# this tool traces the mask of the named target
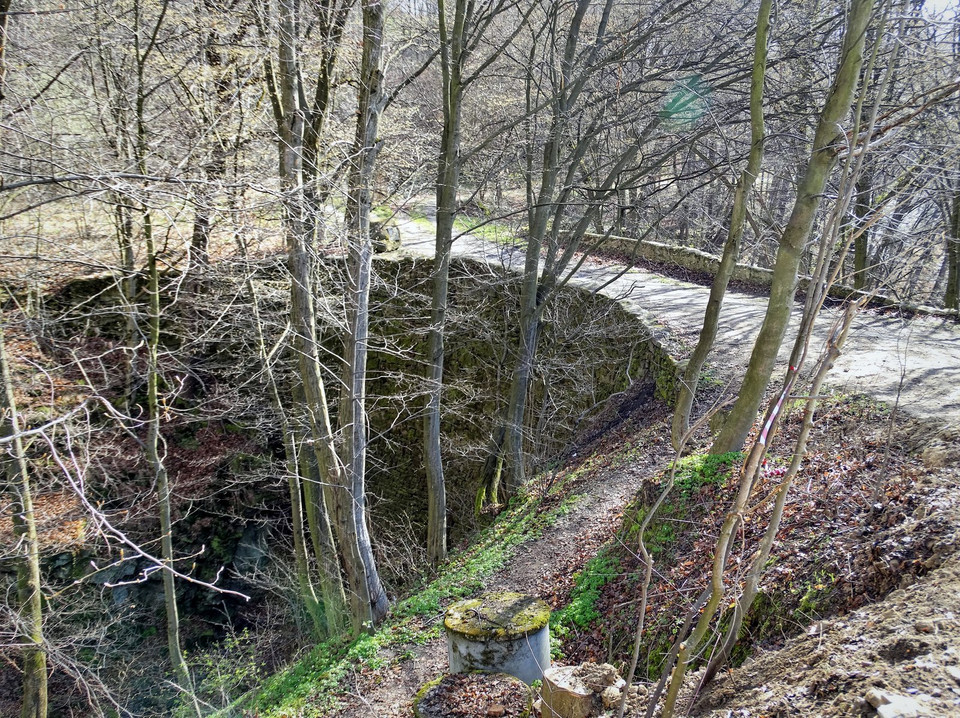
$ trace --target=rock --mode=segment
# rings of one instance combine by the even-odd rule
[[[505,706],[498,704],[496,704],[487,709],[486,715],[491,718],[501,718],[505,715],[506,711]]]
[[[949,666],[945,668],[947,673],[956,683],[960,684],[960,668],[953,666]]]
[[[401,244],[400,232],[397,226],[389,222],[377,222],[375,221],[370,223],[370,233],[373,246],[374,252],[378,253],[394,251],[400,248]]]
[[[865,697],[867,702],[876,709],[878,715],[882,718],[919,718],[922,709],[918,701],[912,698],[873,688],[867,692]]]
[[[888,692],[875,688],[870,688],[865,695],[865,699],[872,707],[876,708],[882,705],[890,703],[889,696],[893,695]]]
[[[615,685],[618,681],[623,682],[614,666],[607,664],[582,663],[578,669],[578,674],[583,682],[594,692],[598,693],[602,693],[605,688],[609,686]]]
[[[928,620],[920,620],[914,623],[914,628],[917,632],[922,633],[933,633],[936,628],[933,621]]]
[[[601,697],[604,707],[609,710],[617,707],[621,701],[622,693],[619,689],[614,686],[609,686],[601,692]]]
[[[877,709],[877,715],[881,718],[917,718],[921,715],[919,704],[913,699],[902,698],[902,702],[893,703],[884,705]]]

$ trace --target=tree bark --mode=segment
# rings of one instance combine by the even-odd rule
[[[509,496],[525,481],[525,467],[523,427],[527,393],[539,336],[539,316],[541,275],[541,254],[550,218],[557,206],[554,196],[561,170],[561,146],[570,108],[578,95],[578,85],[571,77],[579,45],[582,22],[589,6],[587,0],[577,0],[567,32],[558,79],[559,90],[551,105],[551,124],[541,157],[540,185],[535,202],[530,203],[527,242],[520,297],[520,336],[507,407],[504,414],[503,427],[494,433],[503,435],[495,460],[491,463],[492,475],[485,477],[487,500],[496,503],[506,468],[506,492]],[[528,180],[528,197],[533,198],[532,180]],[[528,165],[532,171],[532,161],[528,160]],[[528,112],[530,102],[528,86]]]
[[[854,210],[855,218],[854,231],[862,230],[854,241],[854,266],[853,287],[858,290],[864,290],[867,286],[867,274],[869,251],[869,229],[863,226],[870,211],[872,190],[872,179],[870,169],[865,166],[857,180]]]
[[[944,299],[945,307],[951,309],[960,309],[960,189],[954,191],[951,206],[948,231],[946,235],[946,248],[947,278]]]
[[[770,12],[773,0],[762,0],[759,11],[755,37],[755,46],[750,95],[751,146],[747,165],[740,176],[736,187],[728,234],[719,267],[711,289],[698,342],[685,368],[672,421],[672,442],[675,449],[679,449],[680,441],[689,428],[690,416],[701,372],[717,336],[720,311],[725,293],[738,259],[747,211],[747,203],[762,162],[764,135],[763,90],[766,67]]]
[[[432,566],[441,563],[447,556],[446,508],[445,482],[441,454],[441,426],[440,415],[444,365],[444,343],[450,262],[460,174],[460,127],[463,91],[461,80],[465,51],[463,44],[467,9],[467,0],[455,0],[453,26],[449,29],[445,1],[440,0],[437,6],[441,67],[441,85],[443,120],[436,186],[436,230],[430,329],[428,337],[426,370],[427,390],[423,430],[424,463],[427,479],[428,497],[427,556]]]
[[[843,137],[841,124],[849,113],[862,64],[866,28],[871,17],[872,1],[854,0],[849,13],[834,83],[828,95],[816,129],[811,156],[800,184],[791,216],[780,240],[774,269],[768,306],[737,401],[711,449],[714,454],[740,450],[752,425],[773,369],[789,320],[796,288],[799,263],[814,223],[824,188],[836,161],[838,146]]]
[[[4,101],[6,94],[6,48],[9,11],[12,5],[12,0],[0,0],[0,102]]]
[[[39,546],[30,480],[20,433],[19,417],[14,392],[2,324],[0,324],[0,379],[2,386],[0,397],[0,436],[12,439],[12,450],[3,451],[4,474],[14,509],[13,516],[14,533],[22,537],[22,557],[17,562],[17,595],[19,606],[19,620],[17,624],[17,638],[23,658],[23,689],[20,718],[46,718],[48,705],[47,670],[43,631],[43,600],[40,575]]]
[[[382,0],[362,0],[363,44],[356,134],[353,154],[357,159],[351,175],[347,209],[349,254],[348,262],[347,315],[348,334],[345,341],[343,391],[339,421],[343,435],[344,482],[335,490],[335,504],[341,544],[349,546],[350,562],[359,562],[347,571],[349,576],[356,570],[355,581],[363,583],[362,595],[366,597],[366,605],[357,605],[354,617],[354,631],[369,630],[387,614],[389,603],[376,566],[366,516],[365,467],[368,438],[365,399],[369,322],[369,298],[372,268],[372,246],[370,231],[373,174],[379,147],[377,136],[384,98],[382,90],[382,47],[385,10]]]
[[[161,556],[168,569],[174,568],[174,554],[172,536],[172,494],[168,474],[160,452],[160,412],[158,388],[159,378],[158,362],[160,323],[160,300],[159,277],[156,258],[156,251],[150,214],[145,212],[143,216],[143,228],[148,264],[148,288],[147,381],[147,436],[145,446],[147,460],[157,492],[161,538]],[[178,685],[185,690],[190,691],[192,684],[188,667],[180,644],[179,627],[179,616],[176,595],[175,577],[170,570],[163,570],[162,577],[167,625],[166,630],[169,656]]]
[[[337,549],[330,520],[330,514],[323,479],[313,451],[309,450],[305,438],[294,432],[293,441],[297,446],[303,495],[304,513],[312,547],[318,566],[327,632],[330,636],[341,636],[349,628],[349,615]]]
[[[172,534],[172,494],[168,474],[160,452],[159,353],[161,316],[159,278],[156,247],[151,214],[147,207],[139,206],[147,261],[147,335],[146,339],[147,409],[145,453],[157,493],[160,529],[161,557],[167,567],[162,572],[165,609],[167,621],[166,631],[169,656],[177,683],[189,695],[193,695],[191,675],[181,647],[175,578],[172,572],[175,562]],[[134,41],[137,75],[134,119],[136,128],[134,150],[138,170],[143,176],[148,173],[147,158],[150,152],[146,119],[146,105],[148,97],[145,81],[145,73],[149,56],[156,47],[159,30],[163,24],[168,4],[165,0],[149,34],[141,38],[141,3],[135,1],[134,8],[137,21]]]

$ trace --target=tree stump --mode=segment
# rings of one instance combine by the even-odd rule
[[[531,717],[532,696],[529,687],[516,677],[506,674],[460,673],[446,676],[428,683],[421,688],[412,704],[415,718],[527,718]]]
[[[595,692],[578,677],[578,666],[562,666],[552,668],[545,672],[541,691],[542,703],[541,711],[543,718],[588,718],[594,714],[598,703]]]
[[[479,671],[486,673],[508,673],[529,684],[542,678],[544,672],[550,665],[549,621],[550,609],[546,603],[533,597],[514,592],[498,592],[459,602],[448,608],[444,623],[446,630],[450,673]]]
[[[544,673],[540,707],[542,718],[588,718],[603,715],[605,711],[616,710],[620,703],[626,684],[613,665],[586,662],[576,666],[551,667]],[[630,688],[627,699],[627,711],[632,715],[641,711],[646,693],[645,687],[635,685]]]

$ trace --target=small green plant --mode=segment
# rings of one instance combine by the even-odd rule
[[[795,617],[800,620],[808,620],[812,618],[818,618],[826,611],[836,580],[836,576],[830,572],[819,570],[814,573],[812,580],[805,584],[805,589],[798,606],[794,613]]]
[[[689,498],[703,486],[708,485],[724,485],[731,472],[732,468],[742,462],[743,456],[740,452],[728,452],[720,455],[702,454],[696,454],[681,458],[676,464],[675,487],[683,498]]]
[[[687,504],[682,502],[665,502],[660,508],[657,515],[648,526],[643,537],[645,546],[652,556],[659,559],[669,554],[677,538],[677,523],[683,520],[688,513]],[[645,519],[648,509],[645,505],[639,508],[633,516],[629,516],[624,520],[623,533],[623,542],[634,546],[638,538],[639,529]]]
[[[261,666],[257,659],[256,644],[245,629],[241,634],[230,634],[216,649],[199,653],[191,662],[196,678],[196,697],[202,706],[215,709],[222,709],[227,707],[240,696],[258,683],[261,671]],[[190,698],[182,696],[171,713],[177,718],[184,718],[197,715],[195,705]]]
[[[555,635],[561,638],[568,634],[574,627],[585,628],[601,617],[597,604],[604,586],[617,576],[620,568],[619,558],[609,555],[608,550],[602,549],[596,556],[588,561],[582,570],[575,577],[575,582],[570,601],[567,605],[551,615],[551,629]]]

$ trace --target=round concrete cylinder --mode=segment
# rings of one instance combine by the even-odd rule
[[[487,673],[508,673],[529,684],[543,678],[543,673],[550,665],[549,606],[541,600],[520,593],[498,592],[455,603],[448,608],[444,623],[446,630],[450,673],[477,671]]]

